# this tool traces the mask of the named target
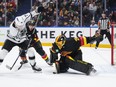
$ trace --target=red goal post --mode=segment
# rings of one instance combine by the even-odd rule
[[[111,64],[114,65],[115,65],[116,61],[116,26],[115,28],[113,24],[111,27]]]

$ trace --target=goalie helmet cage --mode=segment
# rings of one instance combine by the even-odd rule
[[[111,64],[114,65],[115,65],[116,61],[116,26],[115,28],[112,24],[111,29]]]

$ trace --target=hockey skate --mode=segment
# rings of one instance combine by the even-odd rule
[[[25,64],[28,63],[28,60],[23,60],[19,63],[21,64]]]
[[[52,64],[48,58],[46,61],[46,63],[51,66],[53,65],[53,62]]]
[[[18,69],[19,71],[23,65],[29,62],[27,61],[29,60],[22,60],[20,63],[20,65]]]
[[[36,63],[34,63],[34,65],[31,65],[33,70],[36,71],[34,72],[42,71],[42,69],[36,66]]]
[[[20,63],[20,65],[18,69],[19,71],[23,65],[29,62],[28,61],[26,58],[26,60],[22,60]]]
[[[28,63],[28,61],[26,57],[21,57],[22,62],[21,60],[20,64],[24,64]]]

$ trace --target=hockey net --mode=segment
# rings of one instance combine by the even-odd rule
[[[114,65],[116,64],[116,27],[112,26],[111,33],[111,39],[112,43],[111,48],[111,64]]]

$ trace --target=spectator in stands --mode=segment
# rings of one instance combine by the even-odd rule
[[[2,0],[1,2],[0,0],[0,16],[2,20],[4,23],[1,24],[5,24],[5,20],[6,20],[7,23],[6,23],[8,26],[10,22],[14,19],[16,11],[16,5],[14,1],[15,0],[6,0],[6,2]],[[0,26],[4,26],[5,25],[0,25]],[[6,14],[5,12],[6,10]],[[6,8],[6,9],[5,10],[5,8]],[[6,17],[7,18],[5,18],[5,17]]]
[[[90,27],[98,27],[97,23],[96,25],[94,18],[93,20],[92,18]]]
[[[1,16],[0,18],[0,26],[4,26],[4,22]]]
[[[74,23],[74,27],[78,27],[79,25],[79,18],[76,16],[73,17]]]
[[[89,26],[90,25],[90,21],[92,17],[91,18],[90,13],[87,6],[84,6],[83,11],[83,26]]]
[[[41,17],[38,23],[39,26],[44,26],[46,25],[47,26],[51,24],[53,25],[50,26],[55,26],[57,22],[59,23],[58,26],[64,26],[64,24],[66,25],[66,22],[65,24],[64,22],[65,17],[66,19],[66,15],[68,16],[70,20],[74,21],[73,18],[75,19],[75,17],[73,16],[77,16],[79,22],[80,14],[80,0],[57,0],[58,2],[58,11],[56,8],[56,0],[33,0],[35,1],[34,3],[33,10],[37,5],[38,7],[41,3],[45,3],[47,1],[48,8],[44,14],[45,15],[41,15]],[[104,8],[103,7],[103,3],[102,5],[103,1],[102,3],[103,0],[83,0],[83,4],[82,2],[83,8],[83,19],[82,23],[83,21],[83,26],[90,26],[92,17],[96,18],[94,20],[97,22]],[[7,14],[8,17],[7,22],[13,19],[15,15],[16,11],[16,3],[15,5],[14,0],[5,0],[7,1],[7,5],[2,1],[4,0],[0,0],[0,17],[3,17],[3,20],[5,15],[4,12],[4,6],[7,6],[8,13]],[[112,7],[111,5],[112,3],[111,2],[112,0],[107,0],[107,3],[109,3],[109,5],[106,5],[111,7],[107,7],[107,9],[113,9],[114,5],[115,7],[114,2]],[[74,23],[71,23],[71,22],[72,21],[68,22],[68,26],[72,26],[74,25],[75,27]],[[73,15],[69,16],[69,12],[73,13],[75,15]],[[56,16],[56,12],[58,12],[58,16]],[[56,18],[58,18],[57,20],[59,21],[55,22],[56,20]],[[49,17],[50,21],[48,21],[48,19]],[[45,24],[43,22],[44,19]],[[115,0],[112,1],[116,2],[115,1]],[[47,22],[49,22],[48,25]],[[77,24],[79,23],[77,22],[76,22]],[[111,19],[113,20],[112,17]],[[10,6],[12,7],[9,7]],[[79,14],[76,14],[77,13]],[[51,23],[50,22],[51,21]]]
[[[97,10],[97,6],[96,6],[95,2],[90,1],[92,2],[89,4],[89,10],[92,16],[94,17]]]
[[[109,16],[111,23],[112,24],[116,24],[116,12],[112,11],[109,15]]]

